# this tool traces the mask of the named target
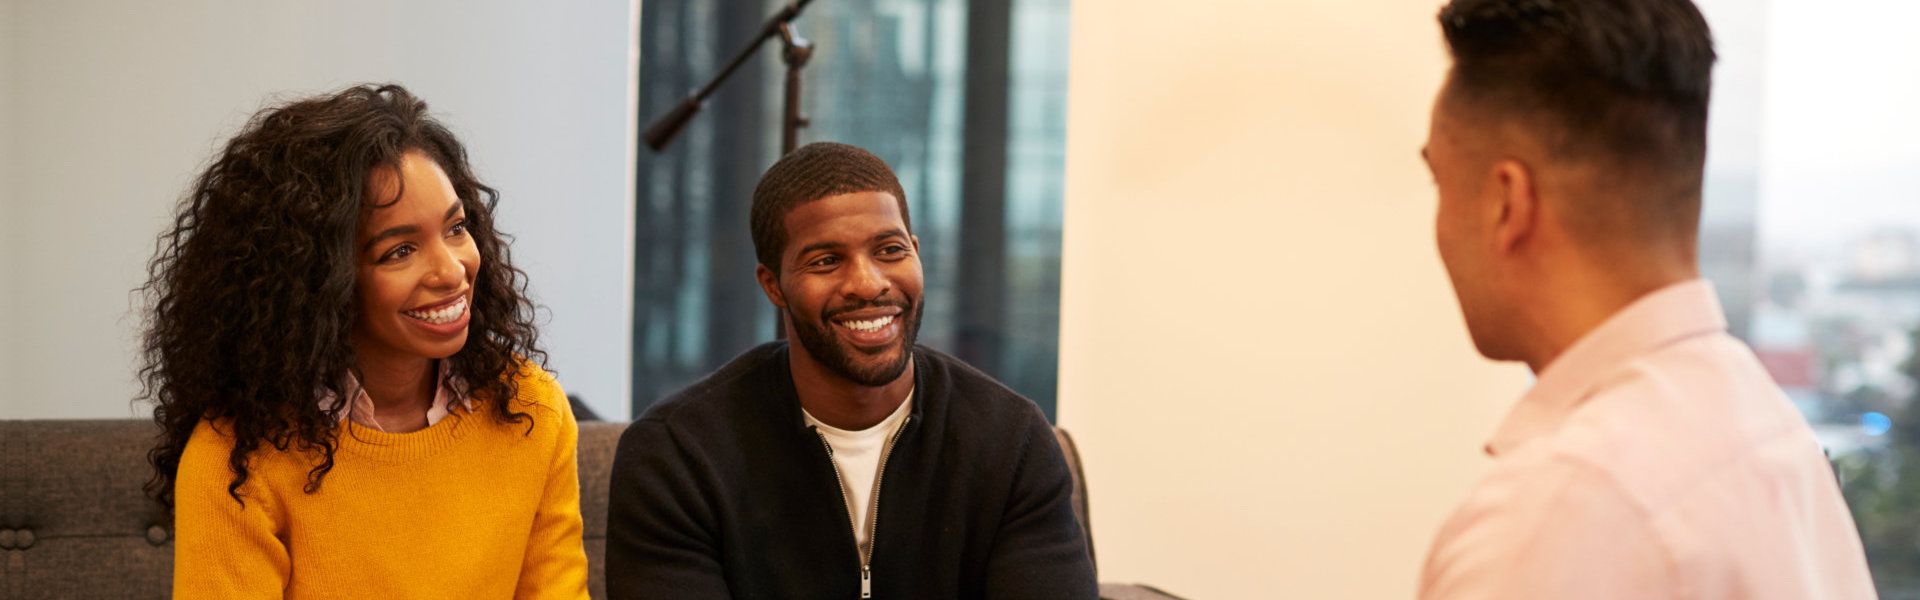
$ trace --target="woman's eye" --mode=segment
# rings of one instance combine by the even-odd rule
[[[453,225],[449,230],[449,235],[454,236],[464,235],[468,233],[466,221],[461,221]]]
[[[410,244],[404,244],[391,250],[380,258],[380,262],[384,263],[391,262],[404,258],[413,253],[414,249]]]

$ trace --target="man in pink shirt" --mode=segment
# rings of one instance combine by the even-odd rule
[[[1806,423],[1743,344],[1729,334],[1712,286],[1699,278],[1695,259],[1713,48],[1706,21],[1688,0],[1455,0],[1438,15],[1454,62],[1435,103],[1425,156],[1438,188],[1437,242],[1476,347],[1489,359],[1527,362],[1539,379],[1512,409],[1484,449],[1495,462],[1439,533],[1423,573],[1420,594],[1423,599],[1566,598],[1814,599],[1875,597],[1858,536],[1831,469]]]

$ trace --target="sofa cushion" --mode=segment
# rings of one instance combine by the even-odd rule
[[[605,569],[604,562],[607,509],[612,462],[619,439],[627,424],[623,422],[588,422],[579,422],[579,435],[577,460],[581,494],[581,512],[584,524],[584,543],[589,562],[589,589],[594,599],[605,598]]]
[[[6,461],[4,482],[5,514],[0,516],[0,531],[13,533],[5,551],[4,597],[12,599],[69,598],[164,598],[169,596],[173,546],[164,513],[144,494],[143,486],[151,474],[145,456],[159,430],[150,422],[138,420],[78,420],[70,421],[0,421],[0,460]]]

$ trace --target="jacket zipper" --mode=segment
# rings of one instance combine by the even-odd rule
[[[860,569],[861,591],[860,599],[866,600],[871,598],[871,561],[873,549],[876,544],[875,532],[877,529],[880,492],[886,467],[895,444],[911,422],[911,415],[908,415],[888,440],[876,472],[870,505],[871,512],[867,548],[862,552]],[[833,449],[830,443],[815,425],[810,427],[823,444],[834,472],[836,486],[841,492],[843,504],[843,512],[847,514],[850,529],[857,535],[858,524],[853,523],[850,499],[846,492],[843,476],[833,458]]]

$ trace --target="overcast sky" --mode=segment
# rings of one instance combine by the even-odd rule
[[[1712,9],[1719,12],[1765,13],[1762,95],[1759,105],[1759,234],[1764,249],[1830,245],[1882,227],[1920,230],[1920,35],[1920,2],[1907,0],[1719,0]],[[1728,56],[1722,66],[1752,58]]]

